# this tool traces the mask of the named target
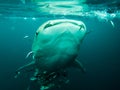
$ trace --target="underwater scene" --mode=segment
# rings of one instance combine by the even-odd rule
[[[0,90],[120,90],[120,0],[0,0]]]

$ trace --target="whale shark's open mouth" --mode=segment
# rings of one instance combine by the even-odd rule
[[[62,21],[62,20],[58,22],[54,22],[50,21],[44,26],[44,30],[50,27],[55,26],[61,24],[65,23],[63,24],[69,23],[80,27],[80,31],[82,27],[84,29],[85,29],[84,25],[82,25],[79,23],[71,21],[72,22],[68,21]]]

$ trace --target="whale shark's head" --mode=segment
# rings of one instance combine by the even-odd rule
[[[33,44],[32,49],[34,51],[35,51],[42,48],[43,46],[44,48],[45,43],[52,40],[56,38],[58,39],[62,37],[63,37],[64,34],[64,40],[66,36],[67,39],[67,37],[71,39],[74,38],[79,44],[84,37],[86,33],[86,27],[84,23],[80,21],[65,19],[59,19],[61,20],[57,19],[59,20],[51,20],[46,22],[40,26],[38,30],[37,30],[35,35]]]
[[[74,20],[64,19],[59,19],[57,20],[52,20],[48,21],[40,26],[38,30],[36,32],[33,43],[32,48],[33,53],[33,57],[36,61],[37,59],[37,63],[40,69],[41,68],[45,67],[46,64],[46,68],[56,67],[56,65],[60,67],[62,66],[66,66],[66,64],[74,60],[76,57],[78,53],[81,42],[83,39],[86,33],[86,27],[83,22]]]

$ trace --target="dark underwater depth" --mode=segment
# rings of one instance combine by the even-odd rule
[[[83,65],[86,70],[86,73],[83,73],[76,69],[70,68],[68,74],[69,72],[68,78],[69,76],[70,81],[67,85],[63,85],[61,88],[57,88],[51,89],[49,90],[120,90],[120,18],[119,16],[112,19],[113,20],[109,19],[108,20],[104,19],[99,19],[93,16],[94,17],[80,16],[71,16],[73,15],[66,16],[57,15],[55,16],[50,15],[43,17],[15,17],[15,15],[10,17],[6,16],[3,16],[0,12],[0,90],[27,90],[28,86],[31,86],[30,90],[39,90],[39,89],[38,85],[33,83],[30,81],[31,73],[32,72],[25,73],[21,75],[17,78],[14,78],[15,74],[15,71],[20,67],[32,61],[32,56],[30,55],[27,59],[25,58],[28,52],[30,52],[32,46],[34,35],[39,26],[45,22],[49,20],[60,19],[64,19],[65,18],[70,19],[79,20],[84,22],[87,28],[87,29],[90,33],[87,34],[81,45],[80,51],[79,54],[79,58]]]

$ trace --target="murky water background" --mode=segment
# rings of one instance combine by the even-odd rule
[[[80,60],[83,64],[87,71],[84,75],[83,73],[77,70],[71,69],[69,71],[70,84],[64,86],[59,89],[53,89],[56,90],[119,90],[120,80],[120,26],[119,1],[112,0],[104,1],[106,2],[89,1],[85,4],[81,4],[75,0],[71,3],[72,2],[65,0],[70,4],[63,3],[63,1],[58,3],[51,1],[53,2],[45,2],[34,4],[26,0],[26,2],[22,1],[18,1],[12,0],[14,1],[1,1],[0,6],[0,82],[0,90],[26,90],[28,86],[28,85],[32,84],[31,90],[39,90],[37,86],[38,85],[32,85],[34,84],[29,81],[30,74],[26,73],[22,76],[16,79],[14,77],[14,73],[18,67],[19,67],[31,61],[33,57],[28,57],[30,58],[26,59],[25,58],[27,54],[31,49],[32,42],[35,32],[41,24],[48,20],[55,19],[72,19],[79,20],[83,21],[86,25],[88,31],[92,31],[85,38],[81,46],[80,55],[79,53]]]

